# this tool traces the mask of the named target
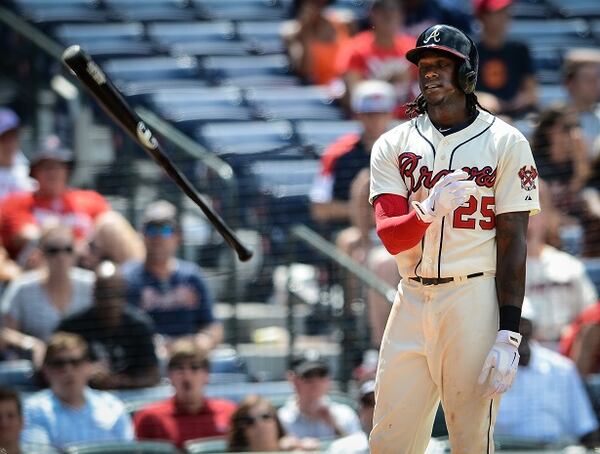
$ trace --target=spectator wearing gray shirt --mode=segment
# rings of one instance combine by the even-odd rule
[[[3,315],[4,325],[2,337],[11,346],[31,352],[34,360],[38,365],[45,351],[44,344],[64,317],[90,306],[92,302],[92,294],[95,277],[93,272],[75,267],[74,239],[72,230],[65,226],[57,226],[48,229],[40,238],[40,249],[45,263],[40,269],[28,272],[13,281],[7,288],[0,303]]]
[[[326,362],[321,359],[316,351],[308,351],[295,358],[292,362],[292,369],[289,373],[289,379],[292,383],[295,391],[295,396],[279,409],[278,416],[286,432],[299,438],[310,437],[324,439],[347,436],[361,431],[361,424],[355,411],[347,405],[331,401],[327,396],[331,386],[330,370]]]

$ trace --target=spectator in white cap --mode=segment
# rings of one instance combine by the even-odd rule
[[[379,240],[372,233],[374,227],[372,209],[368,203],[370,153],[375,140],[388,129],[392,120],[396,102],[395,90],[391,84],[378,80],[369,80],[358,83],[352,93],[351,106],[356,117],[362,124],[362,134],[349,134],[342,137],[327,149],[321,159],[322,164],[320,173],[316,178],[311,192],[312,212],[313,218],[319,222],[328,224],[330,231],[339,232],[336,236],[335,241],[338,248],[361,263],[367,264],[392,286],[396,286],[399,280],[397,268],[393,259],[389,254],[377,254],[373,260],[368,259],[374,246],[380,246]],[[375,292],[369,292],[367,299],[373,346],[378,347],[390,306],[384,297]],[[355,278],[349,276],[345,281],[345,300],[350,301],[359,298],[359,285]]]
[[[20,120],[17,114],[13,110],[6,108],[0,108],[0,199],[13,192],[31,190],[34,186],[34,182],[29,176],[29,168],[27,160],[20,150]]]
[[[522,311],[520,329],[522,339],[519,349],[519,370],[511,388],[504,394],[497,417],[495,428],[495,436],[515,438],[544,444],[561,443],[580,443],[589,448],[600,446],[600,436],[598,422],[581,378],[573,362],[569,359],[541,345],[532,338],[536,316],[535,309],[526,297]]]
[[[321,169],[315,180],[310,194],[311,202],[311,212],[314,220],[328,227],[327,231],[332,232],[348,226],[351,221],[350,196],[352,182],[361,170],[368,169],[370,160],[370,152],[373,144],[378,137],[387,130],[391,121],[395,102],[394,88],[387,82],[373,80],[359,83],[352,95],[351,105],[356,119],[360,121],[362,128],[362,134],[352,133],[343,136],[327,147],[321,158]]]

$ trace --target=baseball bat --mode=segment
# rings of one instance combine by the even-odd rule
[[[107,114],[146,151],[188,197],[201,209],[208,219],[226,241],[235,251],[240,261],[248,261],[252,256],[252,251],[243,245],[235,233],[215,211],[203,201],[186,177],[181,173],[162,149],[151,131],[128,104],[114,85],[102,70],[80,46],[72,45],[63,52],[62,61],[93,96]]]

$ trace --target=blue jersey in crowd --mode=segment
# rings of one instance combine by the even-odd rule
[[[142,262],[131,262],[123,266],[123,274],[128,283],[128,301],[146,312],[153,320],[158,333],[170,336],[179,336],[197,333],[198,329],[214,321],[213,310],[213,299],[203,279],[201,269],[192,262],[177,260],[175,268],[169,278],[164,280],[159,279],[149,273]]]

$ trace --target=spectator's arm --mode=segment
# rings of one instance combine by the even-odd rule
[[[505,102],[501,102],[502,106],[502,111],[520,111],[527,108],[536,106],[538,102],[538,86],[537,81],[534,75],[526,75],[524,78],[517,94],[511,101]]]
[[[328,202],[315,202],[311,203],[311,217],[315,220],[319,222],[344,221],[350,221],[350,205],[348,201],[335,200]]]
[[[363,242],[368,242],[371,229],[375,226],[372,206],[368,203],[370,190],[369,185],[370,181],[369,177],[370,173],[368,168],[361,170],[353,181],[350,190],[350,215],[351,223],[359,229]]]
[[[598,369],[598,358],[600,355],[600,325],[596,324],[583,324],[578,334],[574,341],[570,356],[574,362],[580,374],[585,377],[597,371]]]
[[[158,365],[154,365],[136,370],[136,374],[125,374],[123,373],[115,374],[108,371],[103,371],[97,374],[90,379],[90,383],[94,388],[106,390],[123,389],[134,389],[154,386],[159,382],[160,376]]]
[[[223,324],[219,321],[215,321],[200,329],[195,336],[195,341],[204,348],[208,350],[212,349],[222,342],[224,334]]]
[[[581,190],[591,175],[591,165],[587,148],[587,145],[583,136],[582,128],[576,127],[570,130],[570,135],[572,146],[570,151],[572,157],[574,173],[569,185],[569,189],[575,193]]]

